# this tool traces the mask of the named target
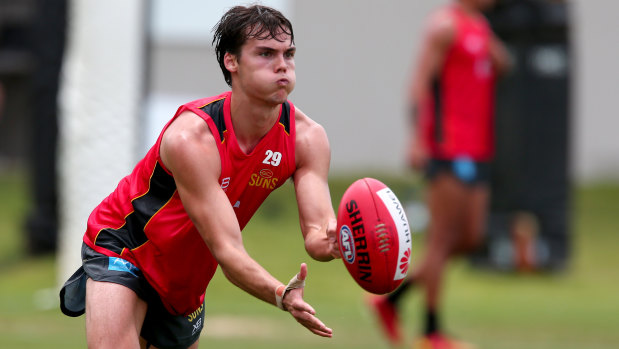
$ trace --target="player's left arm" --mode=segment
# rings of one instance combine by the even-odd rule
[[[332,205],[328,182],[328,174],[330,163],[330,148],[325,129],[297,109],[295,113],[296,127],[296,150],[295,155],[297,168],[293,176],[294,183],[299,212],[300,225],[305,244],[305,248],[309,255],[316,260],[325,261],[340,257],[335,232],[337,223]]]

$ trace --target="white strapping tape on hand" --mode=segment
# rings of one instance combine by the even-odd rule
[[[276,302],[277,307],[285,311],[286,310],[283,305],[283,299],[287,292],[293,289],[304,288],[305,284],[305,280],[299,280],[296,274],[289,282],[286,286],[282,285],[276,288],[275,292]]]

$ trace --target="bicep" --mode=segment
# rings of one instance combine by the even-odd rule
[[[217,246],[239,245],[241,237],[237,219],[229,202],[219,183],[219,177],[221,169],[218,151],[212,135],[205,124],[200,120],[196,123],[188,117],[183,118],[175,121],[164,134],[161,145],[161,158],[165,165],[173,174],[179,195],[185,210],[208,246],[214,254],[216,259],[220,259],[215,254],[220,250]]]

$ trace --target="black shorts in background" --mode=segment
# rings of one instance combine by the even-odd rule
[[[425,175],[428,180],[431,181],[440,173],[449,173],[451,174],[464,184],[473,186],[476,185],[486,185],[490,183],[491,170],[489,162],[477,162],[465,157],[451,160],[435,159],[430,159],[425,170]]]

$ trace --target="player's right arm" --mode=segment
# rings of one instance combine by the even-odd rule
[[[275,292],[282,284],[251,258],[244,248],[240,227],[233,209],[219,183],[221,168],[219,154],[214,137],[204,120],[191,112],[184,112],[165,130],[161,143],[160,154],[163,164],[173,174],[179,195],[186,211],[228,280],[240,288],[256,297],[272,304],[276,304]],[[332,331],[311,314],[300,322],[314,333],[329,337]],[[304,303],[310,313],[314,311],[309,304]]]
[[[426,29],[411,82],[409,97],[411,107],[410,142],[408,149],[408,162],[414,169],[423,169],[428,159],[428,149],[426,149],[426,143],[423,138],[424,118],[427,114],[421,108],[425,107],[427,99],[431,93],[433,82],[439,75],[447,53],[454,39],[455,33],[455,23],[449,11],[439,11],[430,18]]]

